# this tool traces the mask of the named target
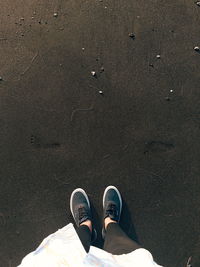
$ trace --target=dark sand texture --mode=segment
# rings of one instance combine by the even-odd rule
[[[132,237],[134,233],[133,222],[140,241],[145,248],[149,249],[160,264],[171,267],[185,267],[188,259],[191,255],[195,267],[200,265],[199,257],[200,247],[200,180],[199,176],[200,96],[200,53],[194,50],[194,46],[200,46],[200,8],[191,0],[84,0],[1,0],[0,13],[0,114],[0,267],[15,267],[25,255],[36,248],[43,238],[72,221],[68,204],[71,191],[77,187],[83,187],[87,192],[94,206],[95,222],[101,221],[102,194],[106,186],[112,184],[117,186],[123,195],[125,206],[122,220],[124,228]],[[99,238],[96,246],[100,246],[102,242]],[[126,215],[129,220],[125,223]]]

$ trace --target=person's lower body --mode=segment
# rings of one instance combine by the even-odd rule
[[[92,236],[90,229],[89,230],[88,226],[84,225],[79,226],[76,230],[76,231],[83,246],[86,252],[88,253],[90,248],[91,242],[91,234]]]
[[[138,243],[128,237],[126,234],[117,223],[110,223],[107,228],[105,236],[105,240],[104,244],[103,249],[104,250],[112,254],[117,255],[126,254],[131,252],[141,247]],[[86,252],[90,252],[89,251],[91,243],[91,232],[87,226],[83,225],[77,228],[77,233],[79,237]]]
[[[126,254],[131,252],[141,247],[139,244],[127,236],[126,234],[121,228],[118,223],[110,223],[107,227],[105,236],[105,240],[103,248],[106,251],[112,254],[117,255]]]
[[[90,245],[96,238],[97,236],[96,230],[92,227],[92,216],[90,206],[90,202],[88,197],[86,193],[83,189],[79,188],[77,188],[72,192],[70,200],[70,208],[71,212],[76,224],[77,228],[76,230],[79,237],[87,253],[89,251]]]
[[[103,200],[103,211],[104,225],[102,231],[102,236],[105,241],[103,249],[108,252],[117,255],[126,254],[131,252],[140,247],[141,246],[128,237],[119,225],[122,207],[122,201],[120,193],[116,187],[112,186],[108,186],[104,191]],[[75,221],[77,226],[77,233],[81,241],[84,248],[88,252],[91,244],[96,238],[96,231],[91,225],[91,218],[92,218],[89,199],[86,193],[83,189],[79,188],[72,192],[70,203],[70,208]]]

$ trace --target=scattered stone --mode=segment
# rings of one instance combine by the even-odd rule
[[[154,68],[154,65],[151,63],[148,65],[153,68]]]
[[[170,101],[170,97],[165,97],[166,102],[167,101]]]
[[[91,71],[92,76],[95,77],[96,76],[96,72],[95,71]]]
[[[135,34],[134,33],[130,33],[129,36],[130,38],[135,39]]]
[[[196,5],[200,7],[200,1],[198,1],[197,0]]]
[[[101,90],[99,90],[99,94],[103,94],[103,91]]]
[[[24,21],[24,18],[22,17],[19,19],[22,21]]]
[[[171,88],[170,93],[173,93],[173,89],[172,90]]]
[[[34,19],[34,16],[32,16],[31,19]]]
[[[24,35],[25,34],[21,34],[22,38]]]
[[[104,68],[103,65],[100,69],[100,72],[104,72]]]
[[[84,49],[86,48],[82,47],[82,51],[86,50]]]
[[[58,13],[56,12],[54,12],[53,16],[56,17],[58,17]]]
[[[192,267],[192,258],[191,255],[188,259],[186,267]]]
[[[159,59],[161,58],[161,55],[157,54],[159,55],[156,55],[156,58]]]
[[[0,81],[3,81],[3,79],[4,78],[0,77]]]
[[[199,46],[195,46],[194,49],[196,52],[200,52],[200,47]]]
[[[107,6],[105,6],[105,9],[107,9]]]
[[[37,23],[41,24],[43,22],[40,21]]]

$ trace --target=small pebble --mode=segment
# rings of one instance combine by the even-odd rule
[[[199,46],[195,46],[194,49],[195,51],[199,52],[200,51],[200,47]]]
[[[158,54],[156,57],[158,59],[162,58],[160,57],[162,56]]]
[[[24,20],[23,16],[22,18],[20,18],[21,21],[25,21]]]
[[[34,19],[33,15],[31,18],[32,19]]]
[[[129,36],[130,38],[135,39],[135,34],[134,33],[130,33]]]
[[[101,90],[99,90],[99,94],[103,94],[103,91]]]
[[[200,7],[200,1],[198,1],[197,0],[196,5]]]
[[[3,79],[4,78],[0,77],[0,81],[3,81]]]
[[[105,6],[105,9],[107,9],[107,6]]]
[[[170,101],[170,97],[165,97],[166,102],[167,101]]]
[[[91,71],[92,76],[96,76],[96,72],[95,71]]]
[[[58,13],[56,12],[54,12],[53,16],[56,17],[58,17]]]
[[[173,90],[171,88],[170,93],[173,93]]]
[[[103,65],[100,69],[101,72],[104,72],[104,68]]]
[[[154,65],[151,63],[148,65],[153,68],[154,68]]]
[[[84,49],[86,48],[82,47],[82,51],[86,50]]]

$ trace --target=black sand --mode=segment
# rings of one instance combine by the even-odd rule
[[[199,214],[200,210],[199,149],[199,108],[200,54],[194,50],[194,46],[200,46],[200,8],[191,0],[146,1],[142,0],[91,0],[85,1],[5,0],[1,2],[0,47],[0,128],[0,158],[1,162],[0,175],[0,266],[7,267],[16,266],[26,254],[35,249],[43,238],[71,221],[68,204],[71,191],[77,187],[82,187],[88,192],[95,209],[95,221],[101,221],[101,199],[104,188],[111,184],[118,186],[124,198],[125,208],[122,220],[128,215],[129,221],[123,226],[130,235],[134,234],[133,221],[140,241],[145,247],[150,250],[158,262],[169,267],[185,267],[189,256],[193,261],[193,266],[199,266],[200,236]],[[95,71],[96,75],[92,76],[91,71]],[[102,244],[99,239],[97,245]]]

